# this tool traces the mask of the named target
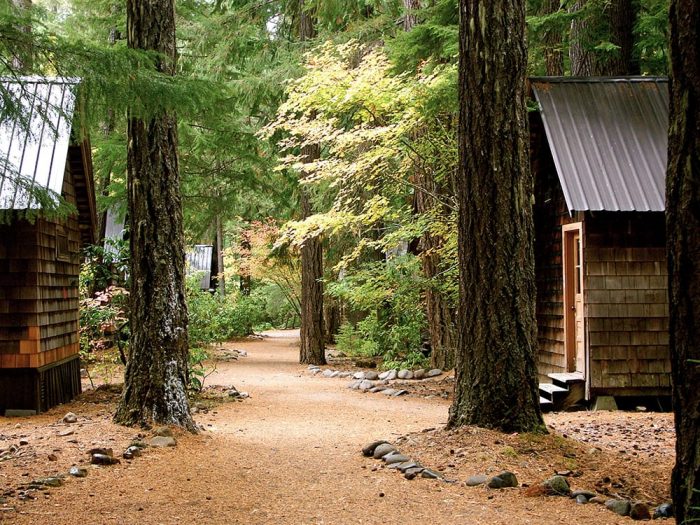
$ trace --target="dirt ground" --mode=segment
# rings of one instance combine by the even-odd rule
[[[227,343],[224,354],[233,348],[247,351],[249,356],[217,363],[217,371],[206,380],[217,394],[232,386],[251,395],[247,400],[219,402],[194,416],[204,429],[199,435],[176,434],[178,447],[163,449],[147,448],[142,456],[113,466],[90,466],[88,450],[94,447],[111,447],[118,456],[139,433],[148,438],[150,432],[116,426],[110,420],[117,394],[108,388],[84,393],[77,401],[32,418],[0,418],[0,523],[13,524],[338,524],[486,523],[491,524],[624,524],[633,520],[616,515],[597,504],[578,505],[569,498],[540,496],[531,488],[557,471],[568,475],[571,486],[656,504],[667,501],[674,442],[672,415],[657,413],[564,413],[547,415],[549,436],[507,435],[476,428],[444,431],[449,403],[442,395],[449,380],[444,378],[412,388],[409,395],[394,398],[347,389],[349,379],[315,377],[298,362],[298,341],[294,332],[268,332],[264,338]],[[424,466],[440,470],[447,481],[418,478],[411,480],[360,453],[362,446],[376,439],[387,439]],[[467,487],[463,481],[475,474],[495,474],[505,469],[513,471],[525,488],[496,490]],[[63,486],[29,493],[32,498],[22,499],[24,486],[36,478],[66,473],[73,464],[89,469],[86,478],[65,477]],[[60,421],[68,410],[78,415],[78,422],[70,425]]]

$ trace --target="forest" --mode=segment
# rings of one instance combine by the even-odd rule
[[[44,77],[74,84],[70,141],[88,151],[94,205],[14,173],[8,151],[0,151],[0,234],[15,242],[34,224],[80,216],[85,205],[94,215],[96,233],[87,240],[83,232],[78,280],[79,334],[74,346],[88,372],[106,359],[124,369],[124,384],[112,415],[118,425],[170,425],[197,433],[192,410],[213,369],[215,349],[231,341],[270,331],[299,329],[298,363],[315,370],[341,357],[378,371],[455,371],[445,427],[471,426],[510,433],[548,433],[542,411],[566,407],[558,403],[561,377],[568,375],[567,391],[581,388],[580,398],[561,402],[590,410],[596,398],[665,398],[675,417],[675,466],[670,491],[678,524],[700,521],[698,172],[700,171],[700,6],[693,0],[7,0],[0,3],[0,144],[16,127],[31,127],[38,112],[51,127],[50,104],[26,111],[27,87]],[[659,113],[621,121],[605,89],[609,82],[629,82],[626,103],[637,111],[659,88],[664,114],[660,206],[577,207],[571,204],[577,193],[587,196],[587,181],[567,186],[562,148],[574,148],[574,134],[593,178],[599,165],[613,163],[639,175],[638,156],[651,150],[636,136],[635,151],[615,138],[633,135]],[[586,151],[585,104],[610,106],[607,126]],[[0,261],[0,299],[18,299]],[[11,326],[0,319],[0,354],[10,354]],[[651,195],[655,182],[640,176],[627,194]],[[7,205],[6,196],[26,193],[37,205]],[[562,178],[563,192],[543,189],[547,176]],[[558,220],[553,244],[547,244],[547,220]],[[585,348],[577,354],[578,325],[585,326]],[[196,250],[207,248],[204,267],[194,267]],[[613,180],[599,194],[623,193]],[[555,124],[571,119],[555,144]],[[551,285],[548,265],[564,265]],[[571,279],[586,279],[574,292]],[[12,259],[0,244],[0,259]]]

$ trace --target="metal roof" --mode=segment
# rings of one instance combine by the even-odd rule
[[[665,179],[667,156],[669,94],[667,79],[647,77],[601,78],[542,77],[530,79],[540,111],[553,158],[569,211],[601,210],[614,211],[663,211],[665,207]]]
[[[75,103],[75,88],[79,82],[75,79],[61,78],[22,77],[18,78],[0,78],[0,175],[0,209],[25,209],[38,207],[37,202],[32,199],[32,193],[38,188],[48,189],[60,195],[62,189]]]
[[[106,210],[105,223],[104,242],[103,246],[105,251],[114,255],[117,255],[117,250],[112,242],[124,240],[125,225],[125,221],[116,210],[110,207]]]
[[[201,274],[200,288],[205,290],[210,288],[212,255],[213,249],[213,245],[194,245],[193,249],[186,253],[187,269],[187,275]]]

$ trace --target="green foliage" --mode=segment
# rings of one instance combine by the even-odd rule
[[[367,263],[337,282],[328,284],[328,293],[346,302],[355,311],[364,312],[365,317],[354,326],[347,324],[343,326],[337,340],[337,348],[351,355],[382,356],[385,369],[400,366],[416,366],[424,363],[424,356],[420,352],[423,334],[426,328],[426,318],[421,302],[421,292],[423,285],[418,258],[410,254],[387,262]]]
[[[187,279],[187,301],[189,317],[189,329],[190,347],[196,348],[251,334],[255,326],[264,320],[264,302],[258,297],[248,297],[233,293],[223,296],[199,289],[199,277],[195,275]]]

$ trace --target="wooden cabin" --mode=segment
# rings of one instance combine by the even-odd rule
[[[532,171],[535,178],[535,206],[537,306],[540,388],[543,406],[564,397],[578,384],[581,398],[591,399],[600,396],[669,396],[671,367],[668,344],[668,307],[664,220],[668,106],[668,86],[666,78],[532,78],[529,85],[540,110],[530,114]]]
[[[0,223],[0,415],[9,410],[38,413],[58,404],[68,401],[81,391],[78,324],[79,320],[79,298],[78,285],[82,245],[94,242],[96,217],[90,145],[87,140],[76,141],[77,133],[72,133],[72,123],[76,100],[77,80],[33,78],[1,81],[6,92],[11,93],[21,105],[24,125],[14,118],[3,118],[0,124],[0,209],[3,219]],[[62,219],[49,218],[41,214],[41,208],[33,194],[38,188],[42,191],[58,193],[77,209],[77,213]],[[36,219],[27,220],[27,210],[36,212]],[[19,176],[24,182],[18,185]]]

